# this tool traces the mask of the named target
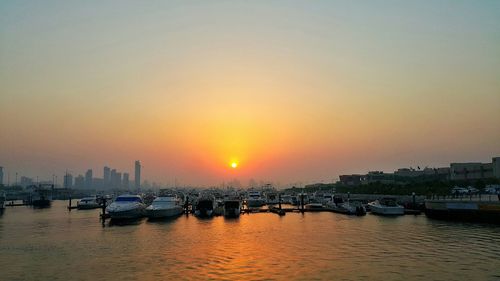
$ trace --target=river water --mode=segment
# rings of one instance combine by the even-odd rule
[[[282,217],[269,213],[246,214],[237,219],[227,219],[220,217],[201,219],[191,216],[182,216],[171,221],[151,222],[146,219],[123,225],[109,224],[102,226],[98,219],[99,210],[66,211],[66,202],[56,200],[49,209],[34,209],[27,207],[8,207],[0,218],[0,280],[203,280],[454,280],[500,280],[500,227],[493,225],[436,221],[422,216],[381,217],[369,214],[363,217],[354,217],[331,213],[289,213]]]

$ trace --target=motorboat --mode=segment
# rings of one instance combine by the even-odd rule
[[[216,205],[215,199],[213,196],[209,195],[201,195],[203,196],[199,197],[196,203],[194,214],[199,217],[211,217],[214,213],[214,212]]]
[[[52,196],[52,191],[54,187],[52,184],[41,184],[33,187],[33,191],[31,192],[30,197],[31,205],[36,208],[44,208],[49,207],[51,206]]]
[[[281,203],[286,204],[292,204],[293,202],[293,200],[292,195],[288,194],[285,194],[281,196]]]
[[[384,215],[404,215],[404,207],[398,204],[394,198],[381,198],[383,199],[373,201],[373,202],[368,203],[369,207],[370,207],[371,213],[375,214]]]
[[[249,207],[260,207],[264,205],[265,204],[265,200],[262,198],[261,193],[262,192],[256,191],[249,191],[248,194],[248,196],[246,200],[248,208]]]
[[[241,212],[241,201],[237,199],[228,199],[224,201],[224,202],[223,208],[225,217],[239,217]]]
[[[100,208],[101,206],[101,205],[98,201],[97,197],[84,197],[86,198],[82,198],[77,204],[77,209],[82,210],[87,209],[91,209]]]
[[[164,218],[175,217],[181,215],[183,211],[181,199],[174,194],[164,194],[154,199],[151,204],[146,209],[146,214],[150,219],[157,218]]]
[[[312,210],[320,210],[324,208],[323,205],[324,204],[318,203],[309,203],[304,205],[305,209]]]
[[[361,216],[366,215],[366,210],[362,203],[358,201],[352,201],[348,200],[345,202],[337,204],[337,209],[339,212],[351,215],[356,215]]]
[[[279,197],[277,193],[271,192],[266,194],[266,202],[268,205],[272,205],[280,203],[279,202]]]
[[[5,208],[6,197],[4,193],[0,193],[0,210],[6,209]]]
[[[146,208],[141,196],[137,195],[124,194],[126,195],[121,195],[116,198],[115,201],[110,204],[106,209],[106,210],[109,215],[111,219],[128,219],[139,218],[143,216]]]

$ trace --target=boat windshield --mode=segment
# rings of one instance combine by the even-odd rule
[[[116,200],[116,202],[141,202],[141,199],[138,197],[118,197]]]

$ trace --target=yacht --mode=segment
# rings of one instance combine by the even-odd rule
[[[304,205],[305,209],[312,210],[319,210],[323,209],[323,204],[319,203],[309,203]]]
[[[246,199],[248,208],[249,207],[260,207],[264,205],[265,204],[265,200],[262,198],[261,193],[262,192],[256,191],[249,191],[248,194],[248,198]]]
[[[384,198],[382,199],[373,201],[373,202],[368,203],[370,209],[373,214],[386,215],[404,215],[404,207],[400,205],[399,206],[394,198]]]
[[[143,202],[142,197],[138,195],[133,195],[128,194],[124,195],[121,195],[117,197],[115,201],[110,204],[106,209],[111,219],[128,219],[139,218],[143,216],[145,209],[145,205]]]
[[[49,184],[41,184],[37,186],[33,186],[33,190],[30,195],[31,201],[32,206],[36,208],[42,208],[49,207],[51,206],[52,196],[52,191],[54,187],[53,185]]]
[[[82,198],[77,204],[77,209],[81,210],[86,209],[91,209],[100,208],[101,206],[102,205],[98,203],[97,197],[84,197],[86,198]]]
[[[199,197],[196,204],[194,213],[196,216],[203,217],[210,217],[213,215],[216,205],[215,199],[213,196],[207,195],[206,195]]]
[[[0,193],[0,210],[1,212],[4,208],[5,210],[5,207],[6,197],[4,193]]]
[[[181,200],[174,194],[165,194],[161,195],[153,200],[151,205],[146,208],[146,214],[150,219],[155,218],[162,218],[175,217],[181,215],[183,211]]]
[[[266,194],[266,203],[269,205],[278,204],[279,202],[279,197],[277,193],[271,192]]]
[[[224,201],[223,209],[225,218],[226,217],[239,217],[241,212],[241,201],[237,199],[228,199]]]
[[[293,202],[293,200],[292,195],[287,194],[283,194],[285,195],[282,195],[281,200],[282,202],[280,203],[287,204],[292,204]]]

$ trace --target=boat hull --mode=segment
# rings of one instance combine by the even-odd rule
[[[78,204],[77,207],[78,210],[83,210],[96,209],[101,207],[101,205],[97,203],[93,204]]]
[[[157,218],[164,218],[175,217],[181,215],[183,211],[183,210],[180,206],[175,208],[161,209],[146,209],[146,215],[147,217],[152,219]]]
[[[37,200],[33,200],[32,202],[32,206],[36,208],[46,208],[51,206],[51,201],[47,199],[39,199]]]
[[[393,216],[404,215],[404,207],[382,207],[374,205],[370,205],[370,209],[372,214],[382,215]]]
[[[143,209],[139,208],[134,208],[136,209],[132,209],[123,211],[108,211],[108,213],[111,219],[132,219],[139,218],[143,217],[144,213]]]

